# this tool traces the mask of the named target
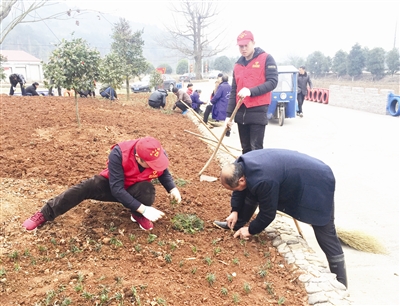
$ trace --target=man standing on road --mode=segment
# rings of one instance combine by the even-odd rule
[[[337,274],[337,280],[347,287],[347,280],[344,254],[336,232],[334,221],[334,204],[335,178],[330,167],[318,159],[295,151],[280,149],[263,149],[246,153],[239,157],[234,163],[226,165],[222,168],[220,179],[223,186],[227,189],[233,191],[231,198],[231,214],[226,218],[226,222],[214,221],[214,225],[220,228],[235,230],[234,237],[246,239],[263,231],[275,218],[277,210],[285,213],[298,220],[312,225],[317,241],[327,258],[331,272]],[[259,212],[256,218],[250,222],[249,226],[245,226],[255,212],[259,206]]]
[[[269,105],[271,101],[271,93],[276,87],[278,83],[278,75],[277,66],[273,57],[260,48],[255,46],[254,35],[249,31],[243,31],[237,38],[237,43],[241,56],[234,66],[232,85],[232,89],[227,110],[227,121],[231,116],[235,107],[240,98],[244,99],[234,119],[238,126],[239,135],[243,154],[253,150],[262,149],[266,125],[268,124],[267,113]]]
[[[301,117],[303,117],[303,110],[302,108],[305,96],[307,96],[308,92],[307,84],[309,85],[309,89],[313,88],[312,87],[312,82],[309,75],[307,73],[305,69],[305,66],[300,66],[297,81],[297,89],[298,93],[297,94],[298,110],[297,115]]]
[[[100,173],[74,186],[57,196],[51,199],[37,212],[23,223],[23,227],[30,231],[42,225],[47,221],[52,221],[57,217],[65,213],[85,200],[90,199],[107,202],[119,202],[131,211],[131,220],[138,223],[143,230],[153,230],[153,223],[165,214],[152,206],[155,200],[155,188],[151,181],[157,178],[172,198],[179,203],[181,200],[181,196],[168,169],[169,160],[159,141],[152,136],[116,143],[111,149],[106,168]]]

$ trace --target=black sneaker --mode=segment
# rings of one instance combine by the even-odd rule
[[[213,224],[217,227],[221,229],[230,230],[230,228],[228,226],[226,221],[214,221]]]

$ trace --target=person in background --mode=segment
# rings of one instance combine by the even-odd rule
[[[223,75],[221,78],[221,82],[218,87],[215,93],[210,101],[210,104],[206,108],[203,119],[203,121],[207,124],[210,112],[212,119],[216,122],[224,121],[226,118],[226,112],[231,91],[231,86],[228,82],[229,78],[228,75]],[[226,136],[230,136],[229,132]]]
[[[307,74],[305,66],[300,66],[298,75],[297,80],[297,89],[298,93],[297,94],[298,110],[297,115],[301,117],[303,117],[303,104],[305,96],[307,96],[308,92],[307,83],[309,87],[310,90],[312,87],[312,82],[309,75]]]
[[[193,91],[193,84],[191,83],[190,82],[187,86],[187,91],[186,91],[189,96],[192,95]]]
[[[35,82],[33,84],[27,87],[26,87],[25,91],[25,95],[28,96],[39,96],[39,92],[38,94],[37,89],[39,85],[39,83]],[[41,95],[44,96],[43,92]]]
[[[173,108],[171,109],[175,110],[177,106],[182,112],[182,115],[185,115],[188,111],[188,107],[185,105],[187,105],[190,107],[192,107],[192,101],[190,97],[183,89],[179,89],[176,87],[175,86],[172,90],[173,93],[177,96],[177,100],[175,103]],[[185,103],[184,105],[182,102],[182,101]]]
[[[260,48],[255,46],[254,36],[250,31],[244,30],[237,38],[237,43],[241,56],[234,66],[232,85],[232,89],[229,100],[226,117],[230,117],[240,99],[244,100],[239,108],[233,121],[238,124],[238,130],[243,154],[253,150],[262,149],[263,145],[266,126],[268,123],[267,113],[269,105],[271,101],[271,94],[278,84],[278,74],[276,62],[272,56]]]
[[[192,94],[190,97],[192,101],[192,107],[195,112],[199,114],[202,112],[200,106],[204,104],[207,104],[207,102],[204,102],[200,100],[200,96],[202,92],[202,90],[200,89],[196,89]]]
[[[181,203],[181,196],[168,169],[169,161],[166,153],[157,139],[149,136],[141,138],[120,142],[112,146],[107,163],[107,168],[90,178],[68,189],[59,195],[47,201],[45,205],[31,217],[24,221],[22,225],[26,230],[31,231],[42,225],[47,221],[51,221],[70,210],[85,200],[90,199],[106,202],[118,202],[131,211],[131,220],[138,223],[143,230],[153,230],[153,222],[161,218],[165,214],[152,206],[155,200],[156,191],[152,181],[157,178],[173,200]]]
[[[230,202],[231,212],[225,221],[214,221],[215,227],[236,231],[234,237],[245,239],[260,233],[271,224],[275,217],[277,211],[281,211],[302,222],[310,224],[314,231],[318,243],[327,258],[331,272],[337,274],[337,280],[347,287],[347,278],[344,254],[335,228],[334,217],[334,207],[335,177],[330,167],[318,159],[296,151],[281,149],[260,149],[243,154],[234,163],[225,165],[221,171],[220,180],[222,185],[227,189],[233,191]],[[258,216],[247,225],[258,207],[259,211]]]
[[[215,82],[215,86],[210,98],[211,100],[212,98],[216,92],[220,83],[222,82],[222,79],[223,73],[219,73],[217,76],[217,78]]]
[[[25,84],[26,82],[24,76],[21,74],[12,74],[9,76],[9,80],[11,85],[9,95],[12,96],[14,95],[14,87],[15,89],[18,83],[20,84],[21,91],[21,95],[24,96],[25,96]]]
[[[165,108],[166,104],[166,98],[168,95],[168,94],[167,90],[163,89],[157,89],[150,95],[148,103],[149,105],[150,106],[157,109],[164,108]]]
[[[115,90],[110,86],[107,87],[99,93],[104,98],[106,98],[112,100],[119,100],[117,96],[117,94]]]

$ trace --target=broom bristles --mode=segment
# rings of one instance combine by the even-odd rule
[[[376,238],[372,236],[357,230],[347,230],[336,228],[338,237],[341,241],[341,242],[350,247],[360,251],[372,253],[377,254],[386,254],[388,253],[386,249]]]

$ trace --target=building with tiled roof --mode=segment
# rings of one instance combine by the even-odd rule
[[[21,50],[0,50],[0,54],[6,57],[7,59],[3,64],[4,71],[7,77],[6,80],[8,80],[8,76],[14,73],[23,74],[28,83],[36,81],[39,82],[43,80],[43,71],[42,67],[41,60],[26,52]]]

